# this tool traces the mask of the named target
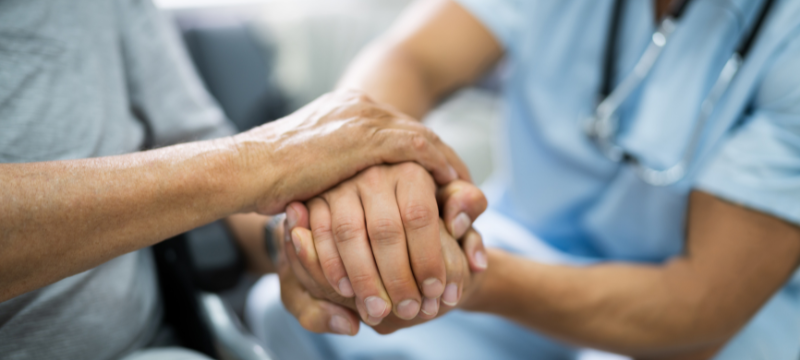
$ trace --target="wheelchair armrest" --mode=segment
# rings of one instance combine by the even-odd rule
[[[238,318],[225,301],[216,293],[230,289],[237,285],[244,275],[244,259],[235,241],[221,222],[216,222],[193,230],[153,246],[156,263],[159,271],[159,283],[165,308],[165,321],[172,326],[182,345],[201,352],[209,356],[225,360],[270,360],[274,359],[241,324]]]
[[[226,305],[218,295],[201,291],[197,294],[200,305],[200,313],[201,319],[211,334],[217,354],[221,360],[274,360],[273,356],[264,349],[253,336],[246,332],[233,311]]]

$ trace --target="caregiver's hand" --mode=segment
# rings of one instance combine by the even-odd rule
[[[236,200],[241,204],[242,212],[256,211],[263,214],[275,214],[283,211],[289,201],[308,199],[373,165],[414,161],[432,173],[438,183],[445,184],[457,178],[469,179],[468,171],[452,150],[440,141],[438,137],[422,124],[389,107],[375,103],[364,95],[351,91],[338,91],[326,95],[288,116],[233,137],[238,155],[236,159],[239,196]]]
[[[446,303],[454,303],[456,286],[445,282],[445,263],[439,239],[439,210],[436,199],[436,186],[427,171],[415,163],[405,163],[397,165],[372,167],[308,202],[313,239],[326,281],[341,296],[347,298],[355,296],[357,309],[366,324],[375,325],[392,312],[402,319],[414,319],[421,310],[423,318],[432,318],[438,313],[440,297]],[[486,201],[481,191],[466,181],[454,181],[439,191],[445,215],[450,221],[452,233],[459,238],[468,230],[472,220],[485,210]],[[287,210],[287,218],[291,228],[297,217],[304,216],[306,209],[300,203],[292,203]],[[485,268],[485,254],[481,251],[469,253],[478,269]]]
[[[297,318],[303,327],[310,331],[353,335],[358,332],[359,323],[357,315],[352,311],[356,305],[353,298],[345,298],[337,294],[325,280],[312,238],[311,232],[303,227],[302,223],[308,221],[301,216],[298,225],[292,232],[291,237],[298,244],[296,248],[287,247],[283,254],[279,272],[281,279],[281,294],[285,307]],[[483,247],[480,236],[472,229],[468,230],[463,240],[463,251],[459,244],[446,230],[439,219],[439,240],[446,268],[446,283],[452,286],[453,296],[452,303],[443,303],[442,309],[437,312],[439,316],[456,307],[458,303],[469,298],[478,288],[483,277],[481,272],[471,272],[464,251],[477,251]],[[437,316],[426,317],[420,316],[411,320],[403,320],[391,313],[380,324],[372,327],[378,332],[384,334],[425,322]]]

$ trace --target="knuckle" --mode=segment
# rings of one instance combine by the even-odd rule
[[[373,166],[363,171],[359,177],[359,181],[365,185],[372,188],[377,187],[385,183],[385,166]]]
[[[364,230],[364,226],[355,222],[348,221],[337,224],[333,230],[334,235],[336,243],[342,244],[357,241],[363,238]]]
[[[319,226],[313,228],[312,231],[313,238],[318,242],[322,240],[323,241],[331,238],[333,234],[332,235],[331,227],[328,225],[317,225]]]
[[[323,257],[320,257],[320,264],[324,272],[330,275],[334,276],[338,276],[341,271],[341,259],[337,256],[327,256]]]
[[[440,143],[441,141],[440,137],[434,131],[427,127],[423,125],[424,130],[423,131],[424,136],[434,143]]]
[[[415,134],[411,136],[410,143],[411,148],[412,148],[417,151],[422,151],[420,152],[427,150],[429,144],[427,139],[422,135],[418,134]]]
[[[383,218],[385,219],[378,219],[372,222],[370,232],[370,237],[372,240],[380,245],[393,245],[401,242],[405,235],[401,224],[393,220]]]
[[[421,204],[411,204],[402,210],[403,220],[406,227],[411,230],[418,230],[434,224],[438,216],[437,212],[429,207]]]
[[[370,289],[373,287],[375,278],[370,274],[366,272],[361,272],[354,274],[348,274],[352,285],[354,290],[358,291],[358,289]],[[366,293],[364,297],[368,296],[370,295]]]
[[[405,162],[397,165],[398,172],[399,171],[403,177],[411,177],[416,178],[423,174],[427,174],[427,171],[420,165],[414,162]]]
[[[467,196],[471,203],[477,206],[477,210],[484,211],[488,205],[488,202],[484,194],[481,190],[476,187],[471,186],[466,188]]]
[[[390,120],[394,117],[391,113],[379,107],[373,106],[364,106],[363,108],[359,109],[358,113],[358,117],[367,119],[385,121]]]

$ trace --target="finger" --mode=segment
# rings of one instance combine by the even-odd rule
[[[291,231],[297,226],[305,228],[309,228],[308,214],[308,210],[304,204],[300,202],[292,202],[286,206],[285,213],[286,213],[286,217],[284,221],[284,239],[287,244],[291,241]]]
[[[373,152],[378,156],[380,163],[398,163],[410,161],[416,161],[433,175],[437,183],[444,185],[458,178],[460,173],[450,164],[444,153],[434,145],[428,137],[419,131],[408,130],[397,128],[382,128],[374,135],[375,139]]]
[[[331,224],[335,242],[356,296],[356,305],[363,320],[370,325],[376,325],[387,315],[391,312],[392,306],[390,299],[382,284],[367,237],[362,205],[355,187],[343,187],[326,194],[326,200],[331,206]]]
[[[387,177],[387,167],[375,167],[365,171],[360,177],[359,189],[366,218],[366,224],[373,255],[383,283],[394,305],[394,313],[402,319],[409,320],[417,316],[421,305],[421,297],[410,264],[406,236],[398,207],[395,191],[396,178]]]
[[[440,188],[437,192],[437,200],[443,209],[442,217],[447,225],[448,230],[453,237],[457,239],[461,238],[471,226],[472,222],[481,214],[486,210],[488,204],[483,192],[477,187],[472,184],[465,181],[457,180]]]
[[[289,312],[296,317],[302,326],[307,330],[318,333],[327,332],[348,335],[355,335],[359,329],[359,321],[357,316],[353,311],[326,301],[314,299],[295,278],[288,267],[284,266],[280,273],[281,298],[284,305]]]
[[[341,305],[354,307],[352,300],[341,296],[334,289],[327,281],[321,268],[313,242],[312,235],[308,229],[297,227],[291,233],[293,243],[298,244],[294,247],[298,250],[286,255],[296,276],[312,295],[318,298],[328,300]]]
[[[313,236],[314,247],[319,258],[319,262],[326,280],[342,296],[348,298],[354,296],[354,293],[335,243],[331,229],[331,220],[330,209],[327,203],[324,199],[317,197],[308,202],[308,206],[310,215],[310,223]]]
[[[469,229],[465,235],[462,242],[462,249],[465,254],[471,271],[478,273],[486,270],[488,266],[488,259],[485,247],[482,241],[482,236],[473,229]]]
[[[447,275],[446,285],[441,298],[442,306],[446,309],[456,307],[460,298],[465,274],[469,271],[466,264],[464,264],[465,259],[462,251],[457,242],[447,231],[443,222],[440,222],[440,234],[441,244],[446,265]]]
[[[324,289],[313,277],[300,260],[299,255],[302,251],[303,247],[302,242],[298,234],[298,233],[309,230],[297,227],[291,232],[290,236],[292,239],[293,246],[286,246],[284,251],[287,264],[287,266],[301,285],[313,296],[322,299],[327,299]],[[303,255],[307,257],[308,253]],[[321,283],[327,285],[324,281]]]
[[[408,244],[409,257],[413,273],[426,300],[428,306],[423,306],[424,313],[428,315],[434,315],[438,308],[433,309],[433,299],[439,298],[444,290],[445,272],[445,265],[442,259],[442,251],[439,239],[439,222],[437,206],[435,199],[435,186],[431,179],[429,174],[413,163],[407,163],[394,168],[401,173],[398,177],[402,180],[397,183],[397,200]]]

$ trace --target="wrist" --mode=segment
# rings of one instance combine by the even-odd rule
[[[505,297],[504,291],[505,287],[507,269],[514,259],[512,255],[504,251],[493,248],[487,248],[486,250],[488,261],[488,266],[486,270],[479,274],[474,275],[477,281],[474,285],[475,289],[471,291],[469,296],[461,302],[460,308],[468,311],[485,312],[490,312],[493,308],[498,306],[497,300]]]
[[[263,134],[270,132],[262,126],[257,134],[253,134],[253,130],[232,136],[227,145],[231,151],[233,168],[227,176],[229,185],[238,206],[238,212],[257,212],[263,214],[276,213],[272,211],[264,210],[275,203],[273,191],[275,187],[276,180],[281,178],[281,165],[273,161],[273,140]]]

